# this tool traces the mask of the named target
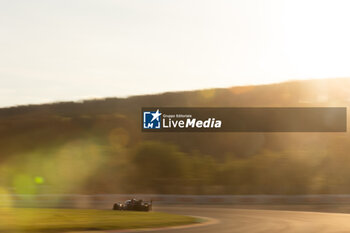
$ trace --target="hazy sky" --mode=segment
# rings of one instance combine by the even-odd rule
[[[183,90],[277,82],[293,79],[323,78],[330,77],[350,77],[350,1],[294,0],[287,1],[279,0],[272,1],[256,0],[216,1],[200,0],[146,0],[142,1],[124,0],[0,0],[0,106],[68,100],[79,100],[88,98],[117,96],[121,97],[130,95],[178,90]]]

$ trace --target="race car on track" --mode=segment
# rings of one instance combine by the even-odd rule
[[[115,203],[113,206],[113,210],[121,210],[138,211],[148,211],[152,210],[152,201],[148,202],[142,201],[144,200],[130,199],[132,200],[128,200],[123,203]]]

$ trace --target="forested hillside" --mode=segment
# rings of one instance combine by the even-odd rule
[[[281,107],[348,106],[350,102],[350,79],[331,79],[327,80],[296,81],[277,84],[169,93],[121,98],[112,98],[14,107],[0,109],[0,186],[9,192],[20,193],[123,193],[127,192],[150,193],[228,194],[259,194],[350,193],[350,153],[350,139],[348,133],[142,133],[140,127],[141,107],[173,107]]]

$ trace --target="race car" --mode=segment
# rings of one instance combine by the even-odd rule
[[[143,200],[139,199],[140,200],[134,199],[130,199],[132,200],[128,200],[123,203],[115,203],[113,206],[113,210],[120,210],[139,211],[148,211],[152,210],[152,200],[149,202],[144,202]]]

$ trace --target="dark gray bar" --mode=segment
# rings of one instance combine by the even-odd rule
[[[143,132],[346,132],[347,128],[347,115],[345,107],[323,107],[301,108],[212,108],[180,108],[148,107],[142,109],[141,115],[142,123],[141,128]],[[158,109],[161,114],[161,127],[158,129],[144,128],[143,116],[145,111],[157,111]],[[213,126],[213,122],[221,121],[221,128],[209,127],[193,127],[193,117],[196,121],[206,121],[210,120],[209,126]],[[189,127],[180,128],[177,123],[176,127],[171,127],[171,122],[185,121],[185,127],[188,118],[190,121]],[[177,114],[185,116],[190,114],[192,117],[165,117],[171,115],[177,115]]]

